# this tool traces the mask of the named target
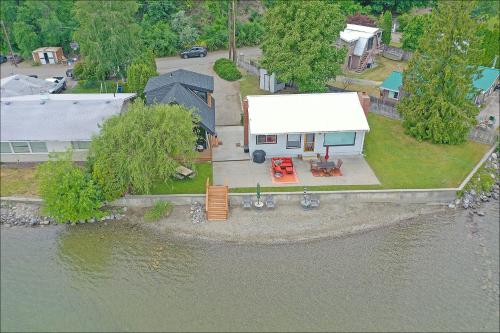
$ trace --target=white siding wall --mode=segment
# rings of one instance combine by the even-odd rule
[[[5,154],[1,153],[0,156],[0,161],[6,163],[29,162],[40,162],[47,161],[49,153],[33,153],[25,154],[15,153]],[[46,141],[47,148],[48,152],[63,152],[71,147],[71,142],[63,141]],[[73,150],[73,161],[85,161],[87,156],[87,150]]]
[[[323,146],[324,140],[324,134],[318,132],[315,136],[315,146],[313,152],[304,152],[304,134],[301,135],[301,149],[287,149],[286,147],[287,135],[277,135],[277,144],[256,144],[256,135],[250,135],[249,140],[249,151],[251,157],[254,150],[264,150],[269,157],[276,156],[290,156],[295,157],[299,154],[306,156],[316,156],[317,152],[323,155],[326,153],[326,147]],[[355,155],[362,154],[364,141],[365,131],[356,131],[355,146],[330,146],[329,151],[329,156],[340,155]]]

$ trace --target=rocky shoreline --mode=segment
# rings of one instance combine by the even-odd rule
[[[461,207],[466,210],[472,215],[484,216],[485,212],[480,207],[485,203],[494,200],[499,200],[500,196],[500,184],[499,171],[500,165],[497,153],[492,153],[481,168],[472,178],[469,183],[465,188],[461,197],[456,199],[455,201],[449,204],[449,208],[456,208]],[[485,190],[483,189],[481,177],[490,177],[493,184],[490,188]]]
[[[0,212],[0,225],[3,225],[7,227],[16,226],[34,227],[38,226],[55,225],[60,225],[52,218],[41,214],[40,205],[36,203],[25,203],[19,202],[1,201]],[[84,221],[79,221],[72,224],[94,223],[118,220],[123,218],[127,208],[123,207],[124,208],[113,208],[109,210],[109,214],[101,218],[94,218]],[[71,224],[69,221],[65,224]]]

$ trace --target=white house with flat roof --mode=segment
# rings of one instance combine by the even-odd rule
[[[318,154],[325,155],[328,145],[329,155],[357,155],[362,154],[365,135],[370,129],[366,117],[369,107],[369,97],[354,92],[338,93],[293,94],[275,95],[247,96],[243,103],[244,113],[244,128],[245,138],[244,143],[248,148],[250,155],[256,150],[262,150],[266,152],[266,156],[314,156]]]
[[[85,160],[92,136],[98,133],[100,124],[106,119],[124,111],[129,100],[135,97],[135,93],[123,93],[119,94],[60,94],[30,95],[10,97],[4,97],[0,98],[1,111],[0,116],[1,130],[0,135],[1,145],[0,158],[1,162],[36,162],[47,161],[49,152],[63,152],[72,147],[74,151],[73,159],[80,162]]]

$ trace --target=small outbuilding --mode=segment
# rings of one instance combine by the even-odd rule
[[[63,54],[63,51],[61,47],[42,47],[33,51],[32,54],[34,62],[40,64],[58,64],[63,62],[66,60]]]

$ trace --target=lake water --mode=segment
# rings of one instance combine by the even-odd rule
[[[155,331],[176,330],[312,331],[328,330],[381,331],[402,330],[425,331],[490,331],[499,329],[499,227],[498,202],[485,208],[486,217],[471,217],[461,210],[450,210],[438,216],[419,220],[413,223],[344,238],[279,246],[219,244],[179,241],[122,223],[34,228],[1,228],[1,331]]]

